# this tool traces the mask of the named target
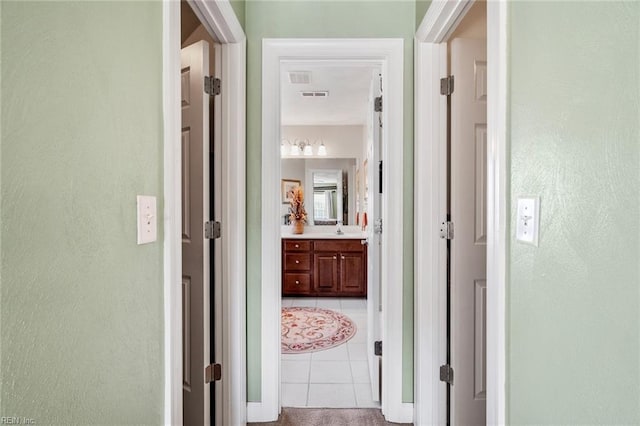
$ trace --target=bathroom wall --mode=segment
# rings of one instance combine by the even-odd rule
[[[511,195],[510,214],[515,218],[517,197],[529,195],[541,196],[539,248],[514,241],[514,219],[511,224],[508,265],[507,390],[508,424],[556,425],[561,424],[640,424],[640,2],[535,2],[509,2],[509,87]]]
[[[404,140],[393,143],[403,143],[404,153],[403,178],[405,182],[403,196],[404,227],[403,302],[403,386],[402,399],[406,402],[413,402],[413,192],[411,183],[413,178],[413,43],[416,18],[416,6],[414,1],[295,1],[250,1],[245,4],[245,31],[247,35],[247,218],[247,305],[248,401],[261,401],[260,329],[261,315],[261,251],[261,127],[261,55],[263,38],[366,37],[376,38],[387,37],[404,39]]]
[[[0,315],[0,416],[28,417],[38,424],[163,424],[163,234],[152,244],[136,246],[136,194],[157,195],[160,225],[163,211],[162,2],[63,2],[1,1],[1,105],[0,263],[2,308]]]
[[[312,143],[316,142],[318,143],[323,142],[327,148],[328,157],[335,158],[361,158],[363,139],[366,129],[363,125],[341,125],[339,126],[282,126],[281,131],[282,138],[292,143],[298,140],[307,140]],[[314,153],[318,148],[314,146]]]

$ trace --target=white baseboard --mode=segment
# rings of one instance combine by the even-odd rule
[[[267,405],[261,402],[247,402],[247,422],[272,422],[278,420],[278,414],[273,411],[272,407],[267,407]]]
[[[398,406],[397,406],[393,413],[389,413],[389,416],[385,416],[386,420],[390,422],[397,423],[413,423],[414,417],[414,403],[402,403]]]

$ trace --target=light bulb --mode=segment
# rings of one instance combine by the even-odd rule
[[[309,156],[313,155],[313,151],[311,145],[307,144],[304,148],[303,153],[305,156]]]
[[[290,153],[291,156],[299,156],[300,154],[300,150],[298,146],[294,144],[294,145],[291,146]]]
[[[318,155],[321,156],[325,156],[327,155],[327,151],[325,146],[322,142],[318,149]]]
[[[286,156],[287,154],[287,149],[283,142],[282,144],[281,142],[281,156]]]

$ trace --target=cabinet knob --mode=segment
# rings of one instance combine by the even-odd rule
[[[297,244],[296,243],[295,248],[299,248],[299,244]]]
[[[337,256],[333,256],[334,261],[336,258],[337,260]]]
[[[298,264],[300,263],[299,260],[296,260],[295,263]]]
[[[299,282],[301,281],[297,280],[294,282],[298,285],[301,283]]]
[[[341,259],[344,260],[345,258],[345,256],[341,256]]]

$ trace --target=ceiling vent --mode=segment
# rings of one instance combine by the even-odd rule
[[[311,72],[309,71],[289,71],[288,74],[290,83],[293,84],[309,84],[311,81]]]
[[[303,98],[325,98],[329,96],[329,92],[327,91],[301,91],[300,93]]]

